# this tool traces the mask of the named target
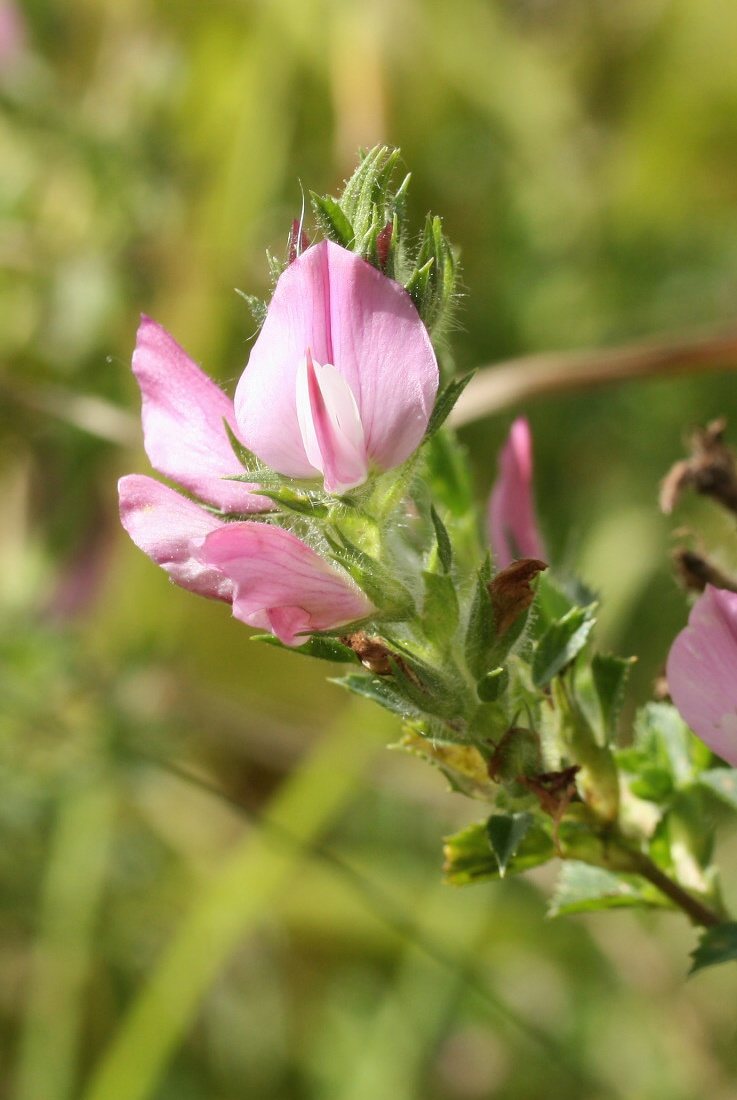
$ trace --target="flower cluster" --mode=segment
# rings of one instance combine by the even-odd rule
[[[259,481],[246,481],[234,442],[251,451],[273,473],[309,482],[321,477],[325,494],[341,495],[364,484],[374,473],[399,467],[416,451],[426,429],[438,388],[438,366],[429,336],[407,291],[358,256],[327,240],[305,250],[282,274],[233,401],[205,375],[162,327],[147,318],[142,319],[132,365],[142,393],[145,448],[153,467],[196,497],[199,504],[146,476],[124,476],[119,487],[122,522],[134,541],[182,587],[233,603],[233,615],[250,625],[271,631],[286,645],[299,645],[312,631],[325,631],[368,618],[375,607],[345,572],[272,517],[272,500],[258,493]]]

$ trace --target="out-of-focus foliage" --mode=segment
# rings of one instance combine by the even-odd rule
[[[728,1100],[737,1066],[729,965],[682,983],[689,933],[665,913],[642,922],[625,913],[542,922],[543,902],[532,880],[457,892],[439,885],[438,837],[463,828],[474,811],[417,762],[381,748],[398,730],[323,681],[323,666],[253,643],[225,610],[173,589],[117,528],[115,476],[145,467],[129,361],[139,311],[150,313],[225,385],[240,375],[255,324],[233,287],[268,296],[267,250],[282,251],[305,190],[336,193],[360,146],[398,144],[413,175],[410,215],[419,227],[431,209],[460,250],[467,296],[448,345],[459,371],[524,352],[598,345],[734,321],[737,303],[737,12],[723,0],[222,0],[32,0],[0,3],[0,510],[0,869],[0,1095],[25,1100],[236,1100],[357,1100],[378,1095],[407,1100],[609,1096]],[[531,403],[540,511],[554,557],[570,556],[603,597],[604,644],[641,657],[632,679],[643,697],[686,613],[668,570],[669,526],[655,513],[657,482],[680,451],[682,430],[722,412],[737,425],[734,379],[727,375],[640,383]],[[509,417],[465,429],[482,502]],[[733,901],[735,852],[727,836],[722,861]],[[541,1028],[560,1049],[557,1061],[528,1028]],[[347,865],[309,853],[319,841]],[[263,810],[280,824],[270,831],[253,824]]]

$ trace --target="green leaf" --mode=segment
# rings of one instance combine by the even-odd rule
[[[698,777],[697,782],[707,787],[716,794],[719,798],[733,809],[737,809],[737,769],[729,768],[715,768],[701,773]]]
[[[445,860],[443,869],[446,881],[453,885],[465,885],[489,879],[497,879],[501,877],[499,862],[492,849],[486,822],[482,822],[470,826],[445,840],[444,849]],[[553,841],[541,824],[534,822],[519,844],[516,853],[506,864],[506,873],[520,873],[547,862],[555,856]]]
[[[395,690],[420,712],[450,721],[462,719],[467,706],[465,684],[450,661],[446,663],[442,672],[404,651],[395,657],[390,652],[389,657],[393,672]]]
[[[591,664],[592,676],[600,710],[605,744],[611,744],[616,740],[619,718],[624,698],[625,687],[635,658],[623,658],[613,655],[594,654]]]
[[[510,861],[516,854],[522,841],[535,823],[534,816],[528,812],[509,814],[494,814],[488,819],[486,827],[492,850],[497,860],[500,877],[504,877]]]
[[[490,802],[498,789],[496,784],[490,779],[484,758],[475,746],[438,740],[427,724],[406,722],[403,727],[403,735],[396,747],[420,757],[442,772],[452,789],[467,796]]]
[[[449,574],[452,564],[452,545],[446,528],[442,520],[435,509],[434,505],[431,505],[430,513],[435,532],[438,550],[438,556],[444,572]]]
[[[692,953],[693,963],[689,974],[693,974],[707,967],[731,961],[737,961],[737,922],[724,922],[704,932],[698,946]]]
[[[320,228],[326,237],[345,248],[350,249],[355,239],[354,229],[340,205],[330,196],[320,196],[311,191],[310,196],[315,214]]]
[[[666,768],[672,777],[674,787],[683,787],[697,780],[712,760],[710,750],[693,735],[674,706],[667,703],[649,703],[638,711],[635,723],[635,746],[626,754],[627,765],[635,774],[638,770],[637,762],[639,753],[640,767],[650,763]]]
[[[554,623],[562,618],[577,606],[577,602],[564,590],[555,574],[550,569],[541,573],[538,578],[536,593],[536,635],[541,636]]]
[[[287,646],[272,634],[259,634],[251,636],[251,640],[286,650],[290,652],[333,662],[354,664],[358,661],[355,653],[349,648],[333,638],[314,635],[305,644],[295,647]]]
[[[594,614],[596,603],[584,608],[574,608],[547,629],[535,647],[532,664],[532,672],[533,682],[536,687],[543,687],[575,659],[585,645],[595,623]]]
[[[634,766],[634,775],[629,785],[632,794],[641,799],[659,804],[665,803],[671,796],[674,790],[672,775],[669,770],[658,765],[636,759]],[[624,754],[617,754],[617,758],[625,769],[629,770],[627,766],[628,757]]]
[[[360,673],[355,673],[344,677],[332,678],[332,682],[359,696],[370,699],[385,709],[402,717],[419,719],[423,717],[421,710],[412,704],[394,688],[391,682],[384,678],[374,677]]]
[[[475,372],[473,371],[459,379],[452,379],[440,394],[437,399],[426,430],[424,440],[429,440],[438,430],[442,426],[460,397],[462,393],[473,377]]]
[[[549,910],[551,916],[616,908],[672,908],[665,897],[638,876],[612,872],[574,860],[564,862]]]

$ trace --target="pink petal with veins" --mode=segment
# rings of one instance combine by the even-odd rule
[[[696,735],[718,755],[737,768],[737,594],[708,586],[693,606],[687,626],[676,637],[669,654],[666,670],[670,694],[681,715]]]
[[[329,241],[307,248],[280,276],[262,328],[236,390],[235,407],[240,433],[246,445],[271,467],[288,476],[300,478],[314,477],[317,470],[340,469],[346,457],[333,434],[316,432],[321,463],[312,462],[304,442],[312,436],[301,429],[298,400],[304,425],[307,406],[316,415],[314,405],[304,406],[304,395],[298,399],[297,377],[308,352],[321,367],[331,366],[346,385],[340,392],[332,385],[330,374],[318,382],[327,409],[335,413],[348,391],[355,401],[363,437],[349,482],[357,478],[359,465],[374,463],[379,469],[390,469],[403,463],[421,443],[438,389],[438,366],[427,331],[406,290],[354,254]],[[340,484],[343,475],[336,471],[335,480]],[[346,433],[353,439],[355,424]]]
[[[200,562],[198,555],[198,547],[202,539],[224,526],[220,520],[195,503],[154,479],[141,475],[128,475],[118,482],[121,521],[134,543],[156,563],[164,568],[175,583],[182,587],[202,595],[231,602],[233,589],[232,582],[217,567]]]
[[[515,559],[525,557],[544,559],[546,555],[538,531],[533,499],[533,475],[532,440],[528,420],[519,417],[512,425],[508,438],[499,454],[499,473],[490,498],[488,517],[488,531],[497,569],[505,568]]]
[[[142,416],[145,448],[153,467],[203,500],[227,511],[246,513],[272,508],[270,501],[249,492],[255,485],[222,480],[244,472],[232,449],[223,423],[226,419],[237,435],[232,401],[189,357],[164,328],[149,318],[143,317],[139,329],[132,365],[143,397]]]
[[[375,609],[366,596],[353,583],[347,575],[324,560],[290,531],[264,523],[246,522],[225,525],[205,538],[199,552],[201,563],[218,569],[231,579],[234,587],[233,615],[251,626],[271,631],[286,645],[299,646],[310,632],[332,629],[369,616]]]

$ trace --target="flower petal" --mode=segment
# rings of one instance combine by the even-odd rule
[[[342,493],[363,483],[369,475],[362,424],[355,399],[343,377],[332,365],[315,364],[308,348],[297,375],[297,412],[303,443],[309,460],[314,467],[323,473],[325,491],[332,493]]]
[[[200,561],[221,570],[232,580],[234,587],[233,614],[247,624],[272,631],[288,646],[301,645],[310,631],[330,629],[368,616],[374,609],[369,600],[344,573],[328,563],[291,532],[265,523],[246,522],[225,525],[205,538],[200,550]]]
[[[269,465],[290,477],[312,477],[315,471],[305,450],[297,412],[296,381],[298,370],[309,350],[319,364],[331,364],[341,374],[356,401],[365,438],[366,456],[384,470],[404,462],[422,440],[437,393],[439,371],[429,336],[406,290],[357,256],[327,240],[306,250],[280,276],[263,325],[235,394],[236,417],[244,443]]]
[[[733,766],[737,767],[737,594],[708,586],[691,609],[688,625],[675,639],[668,658],[666,671],[671,696],[676,707],[693,732],[717,754]]]
[[[234,429],[235,419],[232,401],[190,358],[161,325],[144,316],[140,325],[133,360],[133,369],[140,386],[143,400],[142,417],[146,452],[154,468],[207,502],[229,511],[247,513],[271,507],[270,501],[250,493],[250,484],[221,480],[244,472],[233,451],[223,424],[225,419]]]
[[[118,483],[121,521],[134,543],[154,561],[165,569],[176,584],[202,595],[231,601],[233,589],[232,582],[218,569],[199,560],[197,547],[202,539],[223,526],[222,522],[195,503],[154,479],[140,475],[131,475],[122,478]]]
[[[532,483],[533,477],[532,440],[528,420],[519,417],[512,425],[508,438],[499,455],[499,474],[491,494],[488,515],[488,532],[497,568],[504,569],[516,558],[528,558],[544,559],[546,555],[538,532],[533,499]]]

